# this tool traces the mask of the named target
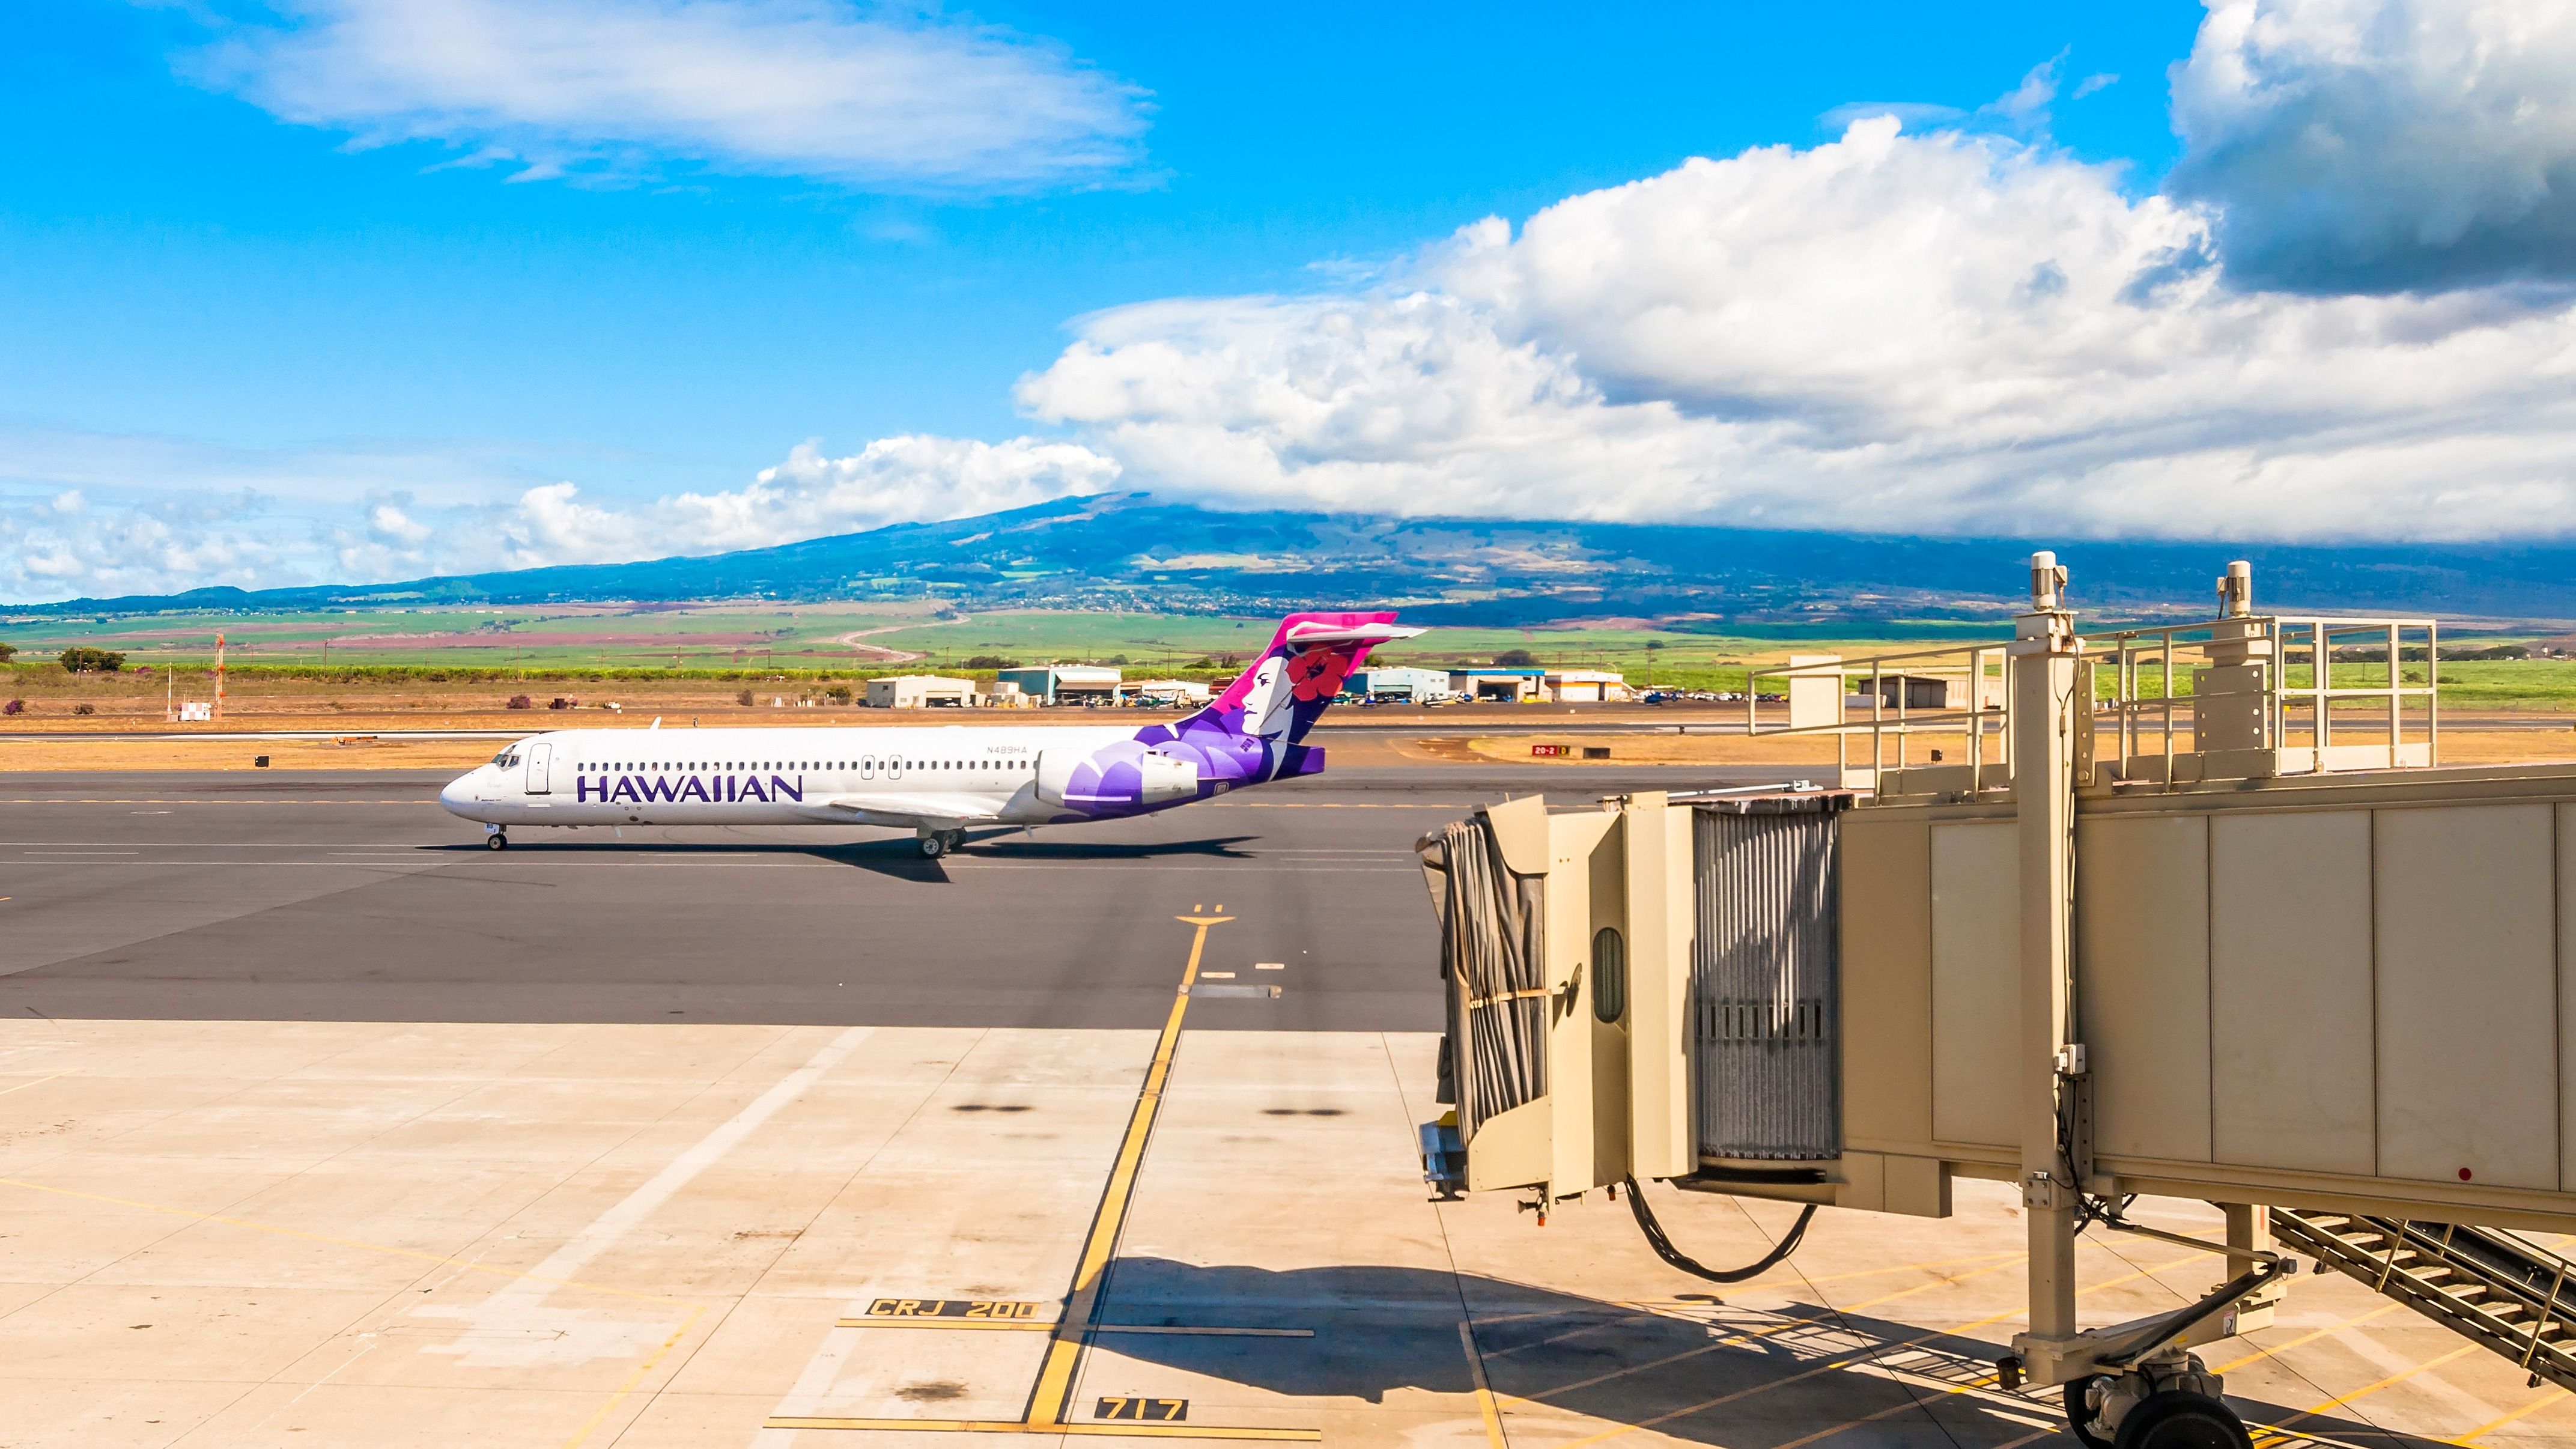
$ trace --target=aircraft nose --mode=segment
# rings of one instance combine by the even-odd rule
[[[454,813],[462,814],[469,807],[477,803],[478,797],[473,787],[474,774],[469,774],[458,778],[442,789],[439,799],[443,807]]]

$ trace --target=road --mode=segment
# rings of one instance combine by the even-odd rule
[[[1349,770],[1140,820],[998,836],[939,863],[919,859],[908,836],[851,828],[641,828],[519,832],[507,853],[484,850],[478,829],[436,807],[438,777],[395,773],[15,775],[0,779],[1,1012],[21,1017],[109,1019],[750,1023],[1072,1028],[1157,1026],[1170,1006],[1169,928],[1174,915],[1218,911],[1236,918],[1208,969],[1237,986],[1278,985],[1279,996],[1195,1002],[1195,1029],[1437,1031],[1436,931],[1410,847],[1419,836],[1485,801],[1542,785],[1579,800],[1644,781],[1667,786],[1671,772],[1461,766]]]

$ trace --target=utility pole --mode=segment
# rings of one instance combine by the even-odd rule
[[[219,631],[217,638],[217,656],[214,673],[213,719],[220,720],[224,718],[225,686],[225,636]]]

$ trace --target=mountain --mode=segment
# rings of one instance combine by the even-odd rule
[[[1516,625],[1612,618],[1660,620],[1666,627],[1834,628],[1875,621],[1989,620],[2023,592],[2027,554],[2051,546],[2070,569],[2079,607],[2205,613],[2215,577],[2232,558],[2254,563],[2258,606],[2524,619],[2576,620],[2576,545],[2354,546],[1893,537],[1648,524],[1524,522],[1210,510],[1136,494],[1111,493],[943,523],[901,525],[757,550],[616,564],[570,565],[379,584],[250,590],[227,588],[7,608],[16,617],[208,610],[235,613],[336,606],[507,605],[592,601],[673,602],[719,598],[936,598],[964,608],[1051,607],[1254,613],[1327,605],[1400,604],[1420,623]]]

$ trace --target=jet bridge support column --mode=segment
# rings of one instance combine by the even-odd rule
[[[2032,555],[2032,609],[2016,618],[2016,639],[2009,647],[2013,795],[2017,811],[2020,929],[2020,1089],[2021,1177],[2029,1246],[2029,1330],[2015,1346],[2035,1382],[2056,1382],[2052,1349],[2077,1336],[2074,1257],[2077,1191],[2062,1143],[2080,1062],[2068,1047],[2071,906],[2073,886],[2074,749],[2078,642],[2061,594],[2067,577],[2051,552]]]

